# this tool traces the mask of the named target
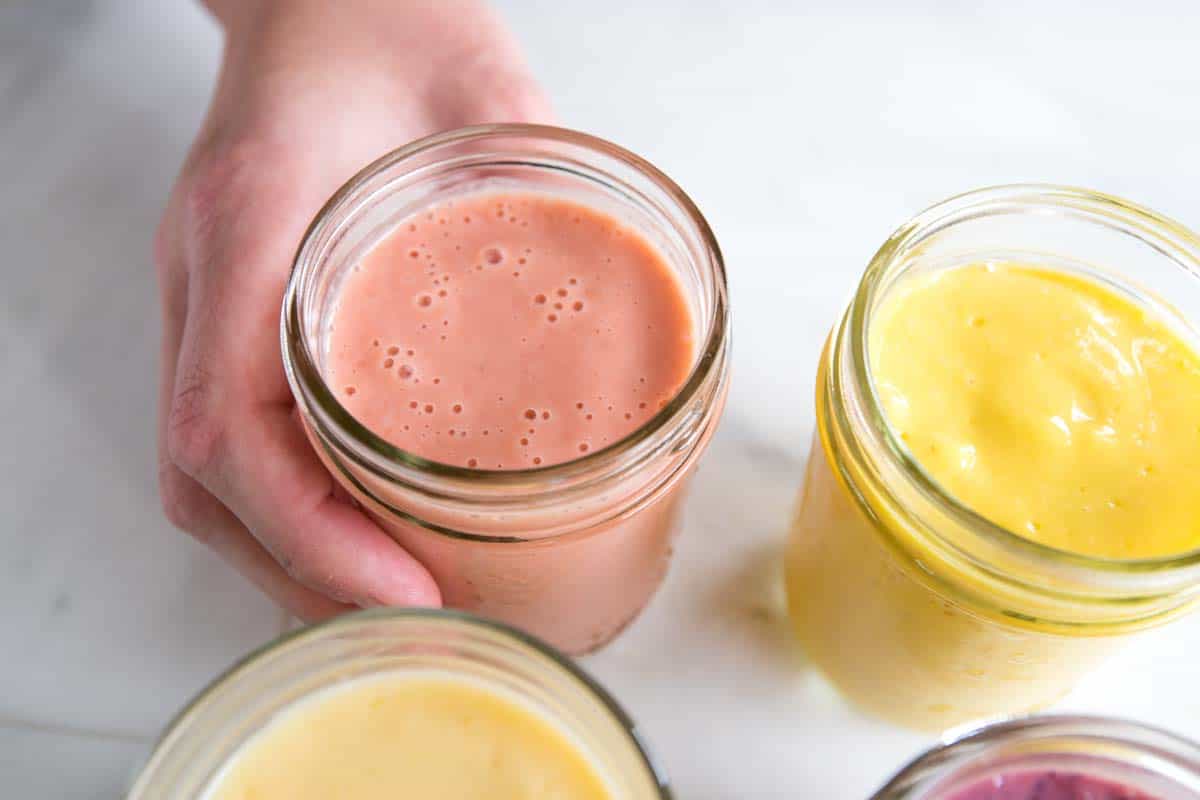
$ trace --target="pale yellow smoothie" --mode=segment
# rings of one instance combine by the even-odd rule
[[[1156,311],[1093,278],[1020,263],[990,260],[927,271],[899,279],[874,309],[865,337],[867,363],[879,407],[899,449],[948,498],[1011,534],[1054,550],[1021,554],[1001,539],[970,530],[950,511],[934,512],[911,482],[896,490],[851,454],[856,441],[829,401],[828,356],[818,379],[818,429],[788,551],[788,589],[792,620],[807,654],[859,707],[908,725],[936,729],[974,719],[1035,709],[1061,697],[1122,633],[1141,625],[1105,621],[1122,619],[1120,601],[1103,611],[1072,571],[1074,557],[1106,560],[1121,569],[1140,560],[1178,556],[1200,549],[1200,354]]]
[[[613,800],[608,784],[579,745],[535,709],[496,690],[463,678],[430,672],[395,674],[364,678],[319,693],[287,711],[246,744],[219,777],[205,800],[294,800],[430,798],[441,800]]]

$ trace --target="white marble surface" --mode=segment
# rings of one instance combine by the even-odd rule
[[[776,571],[780,539],[811,427],[812,372],[820,341],[871,252],[894,226],[930,201],[978,185],[1027,179],[1079,183],[1130,196],[1199,227],[1200,146],[1200,7],[1196,3],[1038,2],[993,3],[988,13],[947,2],[805,2],[508,3],[502,3],[568,125],[597,132],[646,155],[673,175],[704,208],[725,248],[731,276],[736,330],[735,381],[726,421],[699,476],[677,560],[664,591],[626,636],[587,663],[640,721],[683,798],[861,798],[930,739],[858,717],[833,696],[791,650],[780,614]],[[154,487],[152,424],[157,315],[148,251],[160,204],[201,114],[218,56],[217,31],[188,0],[21,0],[0,4],[0,245],[4,247],[0,304],[0,370],[8,377],[0,401],[0,779],[5,797],[116,798],[137,755],[175,708],[236,656],[274,635],[284,623],[278,611],[161,519]],[[1200,618],[1150,635],[1088,680],[1062,707],[1127,714],[1200,737],[1200,690],[1195,683]]]

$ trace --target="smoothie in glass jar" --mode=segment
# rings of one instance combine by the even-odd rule
[[[817,430],[787,553],[790,616],[807,654],[844,694],[864,709],[907,725],[934,728],[1042,707],[1069,691],[1081,675],[1128,635],[1191,609],[1200,585],[1200,349],[1192,320],[1200,309],[1200,245],[1190,231],[1143,208],[1096,193],[1059,187],[1017,186],[972,192],[932,208],[899,230],[877,254],[820,361],[817,392]]]
[[[728,310],[723,262],[709,227],[683,191],[653,166],[614,145],[573,131],[531,125],[495,125],[441,133],[388,155],[352,179],[321,211],[301,246],[285,298],[282,331],[285,366],[308,437],[335,479],[393,538],[431,570],[447,605],[509,622],[575,654],[602,646],[635,618],[661,582],[670,559],[686,485],[720,418],[728,382]]]

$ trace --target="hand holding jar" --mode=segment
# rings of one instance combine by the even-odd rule
[[[159,415],[159,479],[164,506],[171,521],[209,546],[293,614],[312,621],[356,606],[438,604],[440,592],[426,570],[341,494],[303,436],[281,365],[278,325],[280,303],[297,244],[322,202],[360,167],[405,141],[462,124],[504,120],[546,120],[551,112],[529,75],[513,40],[488,7],[472,0],[408,4],[297,2],[214,2],[210,5],[227,32],[224,63],[208,115],[171,196],[157,236],[156,253],[163,317]]]

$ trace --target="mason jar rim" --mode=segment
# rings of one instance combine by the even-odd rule
[[[656,436],[671,430],[671,422],[685,418],[688,407],[713,380],[722,381],[729,339],[728,287],[723,257],[711,228],[690,197],[666,174],[638,155],[598,137],[561,127],[520,123],[504,123],[464,127],[425,137],[382,156],[349,179],[320,209],[300,242],[284,295],[280,332],[285,373],[295,395],[307,405],[320,429],[365,447],[366,453],[346,453],[360,466],[385,479],[407,483],[414,475],[447,481],[462,486],[523,489],[540,497],[547,487],[563,486],[590,476],[623,470],[629,457],[647,458],[656,451],[646,451]],[[617,441],[566,462],[511,470],[470,468],[432,460],[391,444],[358,421],[344,406],[324,380],[306,340],[301,304],[304,284],[316,267],[321,242],[353,222],[354,210],[347,220],[335,225],[335,216],[376,192],[385,191],[387,186],[372,188],[371,182],[408,160],[458,145],[519,137],[582,148],[634,169],[673,202],[692,225],[704,252],[706,264],[700,265],[711,273],[714,291],[703,342],[687,380],[651,418]],[[540,166],[533,160],[500,162],[509,165]],[[484,538],[453,531],[443,531],[451,535]],[[529,491],[535,485],[542,491]]]
[[[291,645],[375,623],[418,621],[485,631],[530,649],[569,677],[575,685],[596,701],[624,732],[662,800],[672,800],[673,796],[668,779],[658,766],[640,734],[634,720],[610,692],[572,659],[540,639],[508,624],[454,609],[417,607],[383,607],[355,611],[285,633],[249,652],[223,671],[190,699],[172,718],[157,738],[129,796],[134,797],[143,780],[152,775],[155,765],[179,736],[185,735],[188,724],[199,715],[210,699],[279,651]]]
[[[939,485],[899,440],[888,423],[868,365],[868,322],[875,294],[891,266],[915,244],[956,223],[968,221],[1005,209],[1040,203],[1110,220],[1138,233],[1145,242],[1192,274],[1200,292],[1200,237],[1180,223],[1129,200],[1082,188],[1050,184],[1010,184],[968,191],[931,206],[897,229],[875,253],[862,277],[837,336],[839,348],[844,335],[850,361],[851,382],[866,406],[867,435],[890,467],[896,467],[922,499],[946,513],[959,524],[1008,551],[1102,575],[1154,574],[1196,572],[1194,579],[1200,583],[1200,548],[1173,555],[1135,559],[1115,559],[1078,553],[1031,540],[985,518]],[[951,542],[938,540],[941,545],[954,548]]]
[[[1200,743],[1159,727],[1121,718],[1086,714],[1054,714],[1022,717],[1004,721],[969,725],[949,731],[940,742],[912,759],[872,795],[872,800],[900,800],[923,779],[949,767],[956,756],[967,757],[1009,744],[1031,741],[1058,743],[1059,747],[1071,742],[1103,742],[1119,744],[1139,753],[1152,756],[1175,769],[1186,771],[1200,784]],[[1046,754],[1052,754],[1054,750],[1047,747]],[[918,794],[912,800],[922,800]]]

